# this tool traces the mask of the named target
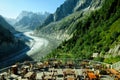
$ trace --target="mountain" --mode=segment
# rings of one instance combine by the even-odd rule
[[[59,7],[57,9],[54,14],[49,15],[45,21],[44,22],[43,26],[44,26],[52,22],[57,21],[58,21],[71,14],[77,11],[79,11],[84,10],[82,11],[86,10],[90,9],[90,8],[94,10],[95,9],[99,7],[101,6],[99,5],[101,5],[103,1],[101,0],[96,1],[94,0],[67,0],[63,3],[65,4],[63,4]]]
[[[15,37],[13,33],[17,31],[13,30],[15,29],[13,28],[4,20],[2,16],[0,16],[0,61],[4,58],[5,58],[17,52],[26,47],[27,47],[24,42],[23,42],[20,40],[16,38]]]
[[[15,33],[16,32],[14,28],[12,27],[14,26],[12,26],[8,23],[6,21],[1,15],[0,18],[0,24],[4,26],[5,28],[9,30],[13,33]]]
[[[70,15],[71,17],[68,16],[68,17],[62,19],[61,21],[57,22],[58,23],[60,23],[57,28],[56,28],[56,24],[55,23],[51,23],[48,25],[52,25],[54,24],[54,28],[53,26],[50,27],[49,28],[51,31],[51,27],[53,28],[52,33],[51,32],[49,33],[53,34],[55,29],[56,30],[57,29],[58,32],[63,31],[62,33],[64,34],[66,32],[73,35],[67,40],[63,41],[63,43],[52,52],[53,53],[48,54],[47,58],[53,57],[62,58],[87,59],[91,59],[93,53],[98,53],[97,57],[92,59],[109,63],[113,63],[119,61],[120,61],[120,40],[120,26],[119,28],[120,22],[120,0],[98,0],[91,5],[96,5],[97,1],[99,4],[99,1],[103,1],[102,7],[98,9],[95,10],[95,6],[94,8],[91,8],[92,12],[89,13],[90,9],[91,6],[87,7],[88,8],[82,9],[81,10],[81,7],[77,8],[78,11]],[[87,1],[94,1],[96,0],[85,0]],[[61,24],[65,26],[60,26]],[[81,11],[79,11],[80,8]],[[83,10],[84,12],[82,12],[82,10]],[[85,11],[86,11],[87,11],[86,14]],[[45,28],[47,28],[46,25]],[[61,22],[62,21],[64,22]]]
[[[77,4],[78,0],[67,0],[63,3],[65,4],[63,4],[59,7],[57,9],[54,14],[50,14],[45,20],[43,24],[38,28],[40,28],[49,24],[52,22],[61,20],[63,18],[74,12],[74,9]]]
[[[61,6],[57,8],[56,12],[54,14],[50,14],[42,25],[36,28],[35,33],[39,35],[40,34],[47,36],[45,37],[50,37],[55,38],[59,40],[63,40],[68,39],[72,37],[72,34],[75,28],[72,27],[74,23],[74,20],[75,22],[78,18],[82,18],[83,16],[87,16],[93,11],[98,9],[102,6],[103,0],[96,0],[98,1],[94,0],[66,0]]]
[[[9,24],[13,26],[15,24],[16,20],[12,18],[8,18],[4,17],[4,18]]]
[[[16,30],[21,31],[34,30],[38,25],[39,27],[50,13],[47,12],[43,13],[36,13],[24,11],[22,11],[18,16],[16,19],[7,19],[8,22],[12,25],[13,25]]]

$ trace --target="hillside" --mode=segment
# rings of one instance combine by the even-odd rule
[[[107,62],[108,59],[112,59],[113,60],[112,61],[108,63],[110,63],[120,60],[120,59],[116,57],[117,55],[118,57],[119,53],[116,53],[114,48],[118,45],[119,45],[120,37],[119,23],[120,19],[120,1],[118,0],[105,0],[105,1],[101,9],[94,11],[88,15],[82,18],[79,18],[79,17],[75,20],[69,23],[69,25],[71,25],[72,30],[74,29],[72,38],[68,39],[70,40],[65,41],[55,50],[50,54],[46,57],[53,57],[57,56],[59,58],[77,58],[81,59],[86,58],[91,58],[92,54],[95,53],[99,53],[98,57],[94,60],[98,60]],[[112,58],[110,57],[113,56],[114,54],[114,57]],[[69,21],[68,19],[67,21]],[[112,55],[110,56],[108,55]],[[107,56],[109,57],[106,57]],[[105,58],[107,59],[104,59]]]
[[[5,28],[0,24],[0,44],[3,42],[13,42],[14,41],[13,38],[14,38],[10,31]]]
[[[20,40],[16,38],[15,37],[13,34],[15,32],[14,28],[13,28],[2,18],[0,18],[0,61],[5,58],[11,55],[12,55],[17,52],[26,47],[28,46],[23,42]]]
[[[75,32],[75,27],[71,27],[75,24],[74,21],[77,21],[78,18],[82,18],[88,15],[93,11],[99,9],[102,5],[103,1],[99,0],[98,1],[90,0],[67,0],[63,3],[65,4],[63,4],[58,8],[57,9],[55,13],[50,15],[50,17],[49,15],[43,24],[41,24],[43,25],[37,28],[36,29],[35,33],[40,36],[41,36],[41,34],[46,36],[47,37],[54,38],[58,40],[63,40],[68,39],[72,37],[74,30]],[[64,10],[65,9],[67,10]]]
[[[6,22],[4,18],[0,15],[0,24],[4,26],[5,28],[9,30],[13,33],[15,33],[16,32],[14,28],[12,27],[14,26],[12,26]]]

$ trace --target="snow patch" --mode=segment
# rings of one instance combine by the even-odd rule
[[[49,42],[45,39],[33,36],[30,34],[33,34],[32,30],[31,32],[25,32],[24,35],[26,35],[28,37],[32,38],[34,41],[34,43],[32,43],[31,48],[26,54],[29,56],[33,55],[34,54],[41,50],[43,47],[47,47],[47,46]],[[32,40],[31,42],[33,42]]]

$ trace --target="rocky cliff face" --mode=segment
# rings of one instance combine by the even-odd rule
[[[21,31],[22,32],[30,30],[34,30],[34,29],[42,24],[46,18],[50,13],[47,12],[43,13],[36,13],[24,11],[22,11],[18,16],[16,19],[6,19],[17,31]]]
[[[59,45],[51,54],[47,56],[48,58],[52,56],[54,56],[53,57],[57,55],[58,58],[72,58],[77,59],[75,58],[82,59],[90,59],[92,58],[94,53],[98,53],[98,55],[93,59],[96,60],[103,61],[111,64],[112,63],[116,63],[114,62],[120,61],[120,13],[120,0],[80,0],[79,5],[74,9],[78,11],[74,13],[55,23],[50,23],[48,27],[45,26],[46,30],[48,28],[49,32],[47,31],[43,33],[47,33],[56,35],[61,33],[61,35],[59,38],[63,35],[65,34],[72,35],[70,34],[74,35],[68,40],[66,40]],[[104,1],[101,8],[100,7],[102,2],[100,1]],[[45,29],[42,30],[45,31]]]
[[[93,11],[98,9],[102,6],[103,0],[96,0],[98,1],[94,0],[66,0],[66,2],[59,7],[57,9],[55,13],[48,16],[44,23],[44,24],[36,29],[36,33],[39,34],[43,34],[49,37],[55,38],[57,39],[61,39],[63,40],[71,37],[72,36],[72,32],[73,33],[75,28],[71,26],[74,24],[74,21],[79,18],[81,18],[82,20],[83,16],[83,15],[87,15],[86,16],[90,14]],[[72,22],[73,24],[71,24]]]
[[[103,0],[79,0],[79,1],[74,9],[74,11],[87,10],[92,9],[95,10],[93,9],[100,8],[102,6],[103,2]]]
[[[79,0],[67,0],[63,3],[65,4],[63,4],[59,7],[57,9],[54,14],[49,15],[42,25],[44,26],[52,22],[61,20],[63,18],[74,12],[74,8],[76,5],[78,1]]]
[[[17,18],[15,23],[14,26],[16,29],[17,30],[23,31],[26,30],[24,31],[29,30],[33,30],[37,27],[40,26],[49,14],[48,12],[42,13],[35,13],[31,12],[23,11]]]
[[[68,16],[73,13],[77,11],[81,11],[82,9],[82,11],[91,9],[95,10],[94,9],[101,7],[101,6],[103,2],[103,0],[96,0],[98,1],[94,0],[67,0],[63,3],[65,4],[63,4],[59,7],[57,9],[55,13],[48,16],[46,20],[44,22],[43,26],[44,26],[52,22],[61,20],[62,19],[67,16]]]
[[[58,21],[67,16],[74,12],[74,8],[75,8],[79,0],[67,0],[63,3],[65,4],[63,4],[59,7],[57,9],[55,13],[54,14],[54,21]]]

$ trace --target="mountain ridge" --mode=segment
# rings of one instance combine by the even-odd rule
[[[13,33],[15,33],[16,32],[12,25],[11,25],[8,23],[7,23],[5,19],[0,15],[0,24],[4,26],[4,28],[8,29],[9,30]]]
[[[46,12],[42,13],[39,12],[37,13],[25,11],[23,11],[16,17],[18,18],[11,20],[13,19],[6,19],[17,31],[21,31],[25,32],[23,31],[34,30],[38,25],[39,27],[50,13]]]
[[[78,19],[74,21],[74,25],[70,26],[76,29],[72,37],[68,40],[63,41],[63,43],[56,49],[50,54],[48,54],[47,58],[53,57],[57,56],[57,58],[72,58],[87,59],[91,59],[93,54],[94,53],[98,53],[97,57],[92,59],[95,59],[93,60],[103,61],[111,64],[112,63],[116,62],[120,60],[119,56],[120,56],[119,50],[120,32],[119,28],[120,14],[120,1],[118,0],[105,0],[102,7],[99,9],[90,13],[90,14],[83,18],[78,18]]]
[[[0,61],[5,58],[11,55],[12,55],[17,52],[26,47],[28,46],[22,41],[14,36],[15,33],[16,35],[17,31],[15,31],[15,30],[10,24],[9,25],[1,15],[0,17],[0,54],[1,58],[0,56]]]
[[[49,37],[50,35],[50,37],[63,40],[68,39],[73,35],[68,33],[70,33],[73,32],[69,30],[71,29],[72,31],[72,27],[70,27],[70,23],[77,19],[78,18],[83,17],[83,15],[87,15],[85,16],[89,15],[92,11],[99,9],[102,5],[103,1],[99,0],[100,1],[88,0],[75,0],[73,1],[74,4],[75,6],[71,9],[72,8],[71,7],[67,10],[72,9],[70,10],[71,13],[69,14],[69,11],[68,13],[65,13],[70,15],[68,15],[64,16],[66,17],[61,17],[61,20],[55,21],[53,17],[54,17],[54,14],[59,14],[57,15],[59,16],[64,14],[56,13],[57,12],[58,12],[60,8],[63,9],[65,8],[62,6],[69,6],[71,5],[65,5],[69,3],[69,1],[70,1],[71,4],[73,2],[68,0],[58,8],[55,13],[48,16],[48,18],[44,21],[47,21],[46,23],[44,22],[42,25],[42,26],[36,28],[35,33],[39,35],[40,34],[44,34],[44,35]],[[78,7],[79,9],[81,11],[78,11]],[[74,1],[78,1],[76,2],[74,3]],[[85,4],[87,4],[87,8],[86,6]],[[90,2],[89,4],[87,3]],[[93,4],[94,2],[94,6]],[[98,6],[95,6],[96,5]],[[82,7],[84,8],[81,8]]]

